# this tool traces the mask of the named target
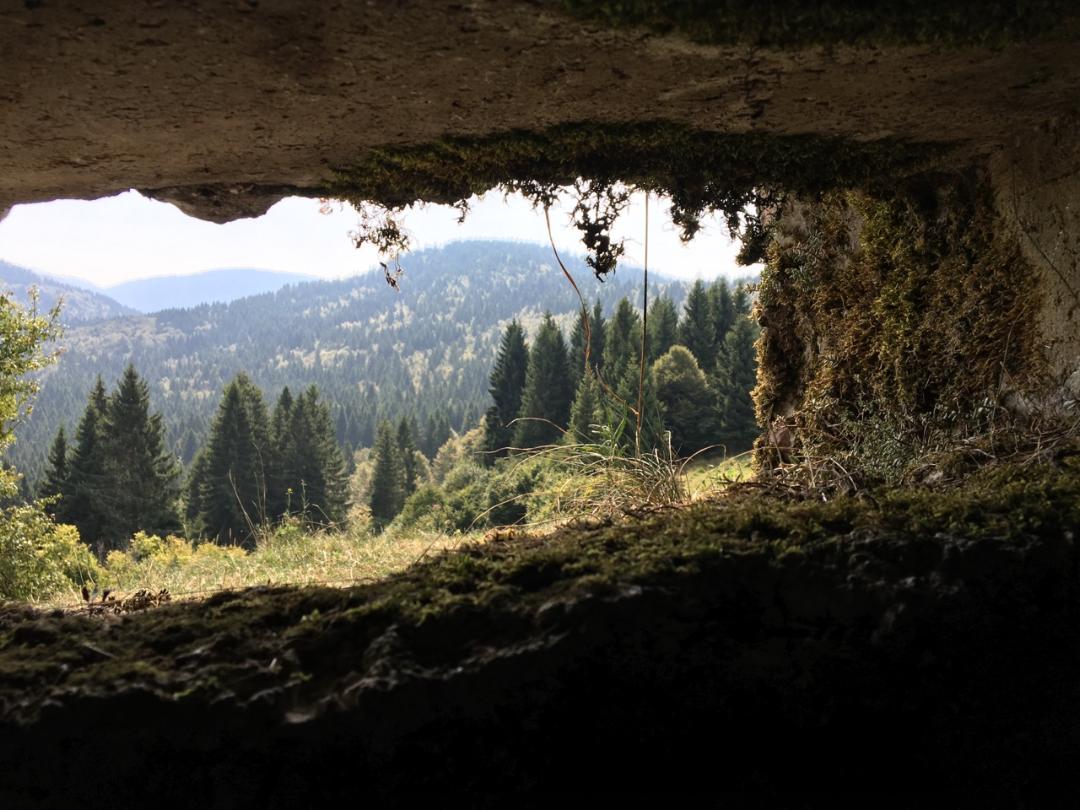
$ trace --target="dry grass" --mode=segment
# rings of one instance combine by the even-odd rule
[[[194,544],[181,538],[135,537],[128,552],[112,552],[94,576],[97,592],[109,588],[121,596],[143,589],[156,593],[164,588],[176,599],[204,597],[219,591],[264,585],[347,585],[377,580],[405,569],[427,556],[480,538],[469,535],[452,536],[420,532],[386,533],[375,536],[360,531],[341,533],[309,532],[296,525],[286,525],[262,540],[254,551],[208,544]],[[85,603],[80,591],[73,586],[70,592],[55,593],[42,604],[58,607],[79,607]]]

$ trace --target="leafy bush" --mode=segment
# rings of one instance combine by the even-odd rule
[[[101,569],[91,552],[80,540],[75,527],[54,524],[39,503],[0,510],[0,599],[39,600],[65,590],[100,581]]]

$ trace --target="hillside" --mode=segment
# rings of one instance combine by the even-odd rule
[[[222,268],[191,274],[138,279],[107,287],[107,294],[125,306],[143,313],[155,312],[167,308],[184,308],[213,303],[226,303],[245,297],[277,291],[286,285],[315,280],[315,276],[250,268]]]
[[[39,307],[42,311],[52,309],[61,298],[63,305],[61,320],[65,325],[121,317],[133,314],[133,310],[107,295],[78,284],[70,283],[36,273],[23,267],[0,261],[0,291],[13,291],[16,300],[23,304],[29,301],[28,291],[30,287],[37,287]]]
[[[46,371],[32,416],[19,428],[17,442],[7,457],[33,481],[39,476],[51,438],[61,424],[73,430],[98,373],[111,385],[130,361],[151,384],[152,407],[162,410],[172,446],[186,463],[201,444],[225,382],[243,370],[273,399],[285,385],[295,389],[316,383],[332,406],[338,438],[347,450],[372,444],[377,419],[412,414],[422,428],[433,413],[447,413],[454,428],[475,422],[488,404],[488,376],[501,329],[512,318],[520,318],[528,330],[536,327],[545,309],[557,314],[568,333],[578,300],[545,247],[507,242],[463,242],[408,255],[398,293],[388,286],[379,270],[344,280],[307,283],[232,302],[128,317],[68,329],[62,340],[64,352],[58,363]],[[608,314],[623,295],[639,300],[641,275],[627,267],[601,285],[576,258],[570,263],[584,296],[601,299]],[[660,278],[651,285],[651,295],[669,294],[681,305],[684,285]]]

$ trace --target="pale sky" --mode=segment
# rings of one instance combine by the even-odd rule
[[[340,277],[370,269],[379,258],[371,247],[357,251],[347,235],[358,219],[352,207],[335,207],[331,214],[322,214],[317,200],[294,198],[282,200],[261,217],[219,225],[190,218],[171,205],[147,199],[132,191],[93,201],[64,200],[16,206],[0,224],[0,259],[51,275],[80,277],[102,286],[150,276],[187,274],[215,268],[248,267],[303,273],[326,278]],[[447,206],[426,206],[408,211],[403,217],[415,250],[463,239],[495,238],[549,244],[543,214],[518,195],[505,201],[501,194],[491,193],[474,202],[465,224],[457,225],[458,211]],[[663,201],[650,202],[649,269],[684,279],[746,276],[752,269],[737,266],[734,257],[739,247],[728,238],[726,228],[717,217],[705,219],[703,229],[689,245],[681,245]],[[644,196],[638,194],[616,228],[616,236],[626,239],[626,263],[641,265],[643,258]],[[569,253],[585,252],[565,210],[552,210],[552,223],[557,247]]]

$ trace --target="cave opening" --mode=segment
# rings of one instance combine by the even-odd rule
[[[759,261],[755,478],[715,499],[572,522],[546,534],[509,528],[443,553],[421,549],[400,572],[351,588],[261,586],[125,613],[0,606],[0,763],[0,795],[9,806],[61,806],[89,785],[113,795],[182,804],[282,806],[366,797],[395,804],[410,792],[467,792],[482,800],[509,792],[698,793],[737,804],[1040,805],[1075,796],[1080,722],[1080,587],[1075,533],[1080,521],[1080,328],[1080,165],[1075,88],[1080,84],[1076,11],[1064,3],[915,3],[846,13],[839,4],[778,3],[754,14],[746,5],[442,2],[303,9],[289,2],[248,3],[227,12],[103,1],[94,16],[40,2],[4,14],[0,37],[12,115],[0,120],[0,209],[32,200],[100,196],[132,187],[214,222],[259,214],[285,196],[347,200],[367,217],[357,236],[391,252],[401,247],[396,218],[417,202],[453,205],[492,190],[515,190],[542,208],[569,188],[590,259],[582,276],[609,272],[618,249],[608,227],[628,188],[671,200],[671,220],[689,235],[706,214],[740,234],[744,260]]]

